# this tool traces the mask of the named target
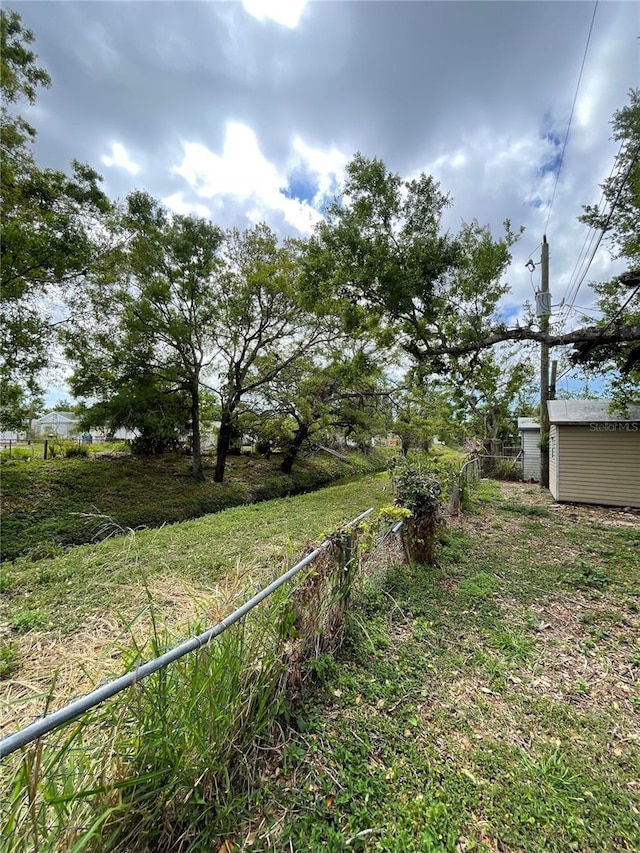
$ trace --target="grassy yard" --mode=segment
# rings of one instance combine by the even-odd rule
[[[261,763],[251,770],[251,785],[217,797],[213,794],[191,810],[198,827],[186,850],[199,851],[395,851],[399,853],[489,851],[628,851],[640,849],[640,517],[631,513],[556,505],[536,487],[486,481],[479,484],[471,509],[443,533],[438,566],[381,565],[358,586],[348,618],[345,644],[338,656],[324,655],[313,664],[317,679],[308,699],[276,717],[278,736],[260,745]],[[210,619],[230,601],[275,573],[283,561],[366,507],[391,503],[388,476],[380,473],[303,496],[229,510],[191,522],[139,532],[71,550],[55,559],[15,562],[3,576],[4,670],[2,713],[9,729],[42,709],[53,671],[57,671],[53,705],[122,667],[120,648],[128,636],[149,632],[147,604],[151,598],[171,625],[192,622],[195,604],[210,601]],[[156,850],[136,823],[132,828],[131,853]],[[217,693],[201,685],[194,708],[207,701],[215,718]],[[149,804],[148,819],[157,828],[157,804]],[[107,843],[85,849],[113,850]],[[150,692],[151,709],[159,699]]]
[[[202,602],[207,600],[209,625],[228,613],[237,597],[246,598],[249,591],[277,575],[311,543],[318,544],[326,533],[370,507],[392,503],[389,475],[385,472],[361,477],[308,494],[229,509],[197,519],[152,530],[132,531],[95,544],[74,547],[57,557],[37,561],[23,557],[2,568],[0,608],[0,729],[10,730],[49,703],[50,711],[74,694],[91,689],[103,676],[122,673],[121,647],[135,637],[140,643],[152,633],[150,602],[162,615],[168,625],[177,629],[203,616]],[[50,686],[55,680],[54,695],[49,697]]]
[[[148,458],[137,457],[126,454],[74,459],[57,459],[5,462],[2,467],[2,536],[0,548],[2,560],[11,560],[25,554],[34,559],[59,555],[66,546],[92,542],[129,529],[152,527],[198,517],[230,507],[302,492],[321,487],[340,477],[384,469],[391,456],[379,448],[368,457],[349,452],[350,465],[325,455],[299,460],[290,477],[279,472],[280,459],[243,456],[229,456],[226,483],[218,484],[212,482],[214,460],[205,460],[205,483],[195,482],[190,475],[190,460],[186,456],[169,454]]]
[[[640,849],[640,519],[628,513],[552,506],[536,487],[482,482],[473,512],[447,531],[438,568],[398,566],[362,590],[351,616],[346,646],[338,659],[324,660],[321,683],[295,719],[295,731],[269,766],[253,796],[253,814],[228,842],[227,850],[322,851],[362,850],[393,851],[627,851]]]

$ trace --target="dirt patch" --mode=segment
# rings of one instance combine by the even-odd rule
[[[589,522],[593,524],[600,524],[611,527],[628,527],[640,530],[640,509],[630,508],[618,508],[583,504],[555,503],[549,492],[531,484],[508,482],[501,482],[500,486],[503,499],[511,499],[527,506],[538,506],[546,508],[555,515],[573,521]]]
[[[566,701],[592,711],[618,710],[624,705],[630,713],[634,710],[631,698],[637,694],[639,669],[633,663],[633,647],[629,642],[640,635],[640,617],[631,611],[611,611],[611,604],[606,601],[594,601],[576,593],[569,599],[551,598],[529,606],[525,614],[516,610],[509,615],[513,621],[522,623],[533,615],[535,620],[537,658],[529,673],[529,686],[535,689],[541,689],[552,698]]]
[[[492,740],[524,748],[528,745],[527,739],[519,725],[517,708],[509,696],[490,689],[480,677],[473,675],[456,677],[446,683],[446,696],[440,696],[430,703],[420,707],[419,715],[428,733],[430,724],[435,714],[445,713],[457,722],[451,729],[450,743],[444,744],[443,749],[457,748],[462,752],[475,750],[479,741]]]

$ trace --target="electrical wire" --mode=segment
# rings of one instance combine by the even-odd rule
[[[585,276],[597,249],[593,252],[593,243],[597,238],[598,229],[591,225],[586,234],[579,255],[570,277],[566,293],[563,300],[566,306],[566,316],[560,321],[562,329],[569,318],[569,313],[575,301]],[[622,142],[613,162],[606,184],[614,178],[616,171],[620,171],[622,163],[621,156],[625,146]],[[596,208],[600,209],[605,201],[604,188]],[[587,256],[592,253],[591,259],[587,262]],[[604,204],[603,216],[606,210],[606,204]]]
[[[585,64],[599,0],[596,0],[583,56],[571,110],[570,115],[559,164],[556,174],[556,178],[555,182],[544,231],[547,232],[550,218],[559,180],[560,173],[562,168],[564,156],[567,145],[570,130],[578,94]]]
[[[590,253],[589,258],[574,288],[574,292],[569,307],[572,307],[581,286],[584,281],[602,240],[609,227],[612,218],[624,188],[631,174],[633,168],[640,154],[640,144],[638,144],[625,174],[619,184],[616,195],[610,207],[606,221],[598,236],[596,243]]]
[[[562,328],[567,321],[568,316],[577,294],[577,289],[574,294],[575,285],[590,252],[597,234],[597,230],[592,225],[587,232],[583,245],[569,280],[566,293],[564,297],[565,315],[561,322]]]
[[[595,313],[601,314],[605,313],[600,309],[595,307],[591,307],[579,306],[574,304],[570,309],[573,313],[580,314],[597,314]]]

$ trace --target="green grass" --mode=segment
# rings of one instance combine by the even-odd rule
[[[217,839],[229,836],[246,810],[267,756],[283,742],[287,761],[297,761],[296,749],[283,741],[298,697],[308,678],[330,672],[331,652],[338,646],[355,566],[345,560],[358,552],[358,535],[334,535],[334,546],[293,581],[206,648],[185,657],[10,758],[0,769],[2,849],[12,853],[24,850],[182,851],[220,849]],[[312,530],[322,535],[362,509],[365,492],[369,504],[389,498],[379,474],[329,489],[322,503],[315,494],[273,502],[262,520],[253,507],[232,509],[215,517],[222,532],[235,537],[231,547],[247,561],[258,556],[257,543],[270,545],[273,527],[286,528],[289,544],[300,548]],[[146,586],[147,606],[127,624],[128,638],[116,646],[123,671],[132,671],[139,661],[150,659],[177,645],[181,637],[165,623],[168,601],[154,602],[151,586]],[[46,658],[48,633],[37,636],[39,608],[13,610],[17,630],[28,630],[40,658]],[[195,635],[216,620],[210,611],[216,597],[196,591],[197,617],[179,629]],[[7,706],[23,678],[34,679],[33,666],[27,666],[9,687]],[[194,542],[194,530],[203,520],[182,526],[183,544]],[[150,557],[143,544],[129,565],[130,572]],[[150,618],[150,632],[137,640],[136,620]],[[45,698],[48,707],[57,705],[54,682]],[[15,648],[6,653],[7,666],[16,668]],[[367,544],[375,530],[367,521],[362,534]],[[56,582],[51,565],[39,577]],[[71,638],[64,638],[65,664],[72,646]],[[246,599],[251,590],[246,578],[239,597]],[[23,696],[22,701],[30,718],[35,706]],[[123,547],[123,539],[94,547]],[[72,603],[69,596],[62,606],[70,614]],[[231,599],[223,604],[225,614],[231,610]],[[85,590],[90,586],[90,575],[83,576]],[[269,569],[280,574],[283,565]]]
[[[35,561],[29,558],[21,558],[3,568],[4,591],[0,612],[18,632],[35,628],[55,629],[68,633],[79,630],[91,616],[114,616],[120,624],[125,625],[146,601],[148,585],[160,584],[170,590],[186,584],[205,591],[229,574],[235,574],[238,564],[259,573],[271,573],[282,558],[298,555],[307,543],[319,541],[325,533],[341,522],[356,516],[369,506],[379,507],[392,502],[388,473],[377,473],[296,497],[283,498],[259,504],[231,508],[199,519],[113,537],[99,543],[72,548],[59,556]]]
[[[255,815],[232,836],[239,851],[248,837],[253,850],[343,851],[354,849],[416,853],[424,851],[632,851],[640,848],[640,809],[637,798],[640,752],[634,747],[640,722],[638,587],[640,530],[577,520],[568,527],[561,513],[548,511],[550,499],[507,485],[503,497],[495,484],[482,482],[474,497],[474,512],[445,534],[438,567],[395,566],[375,583],[368,582],[355,599],[344,648],[326,671],[323,682],[299,713],[299,723],[285,754],[275,757],[263,785],[254,794]]]
[[[205,465],[206,482],[197,484],[191,477],[189,460],[186,456],[166,455],[155,458],[136,457],[56,459],[9,463],[2,466],[2,538],[0,546],[2,560],[11,560],[25,554],[34,559],[57,555],[67,546],[92,542],[129,529],[152,527],[198,517],[230,507],[313,490],[346,475],[361,474],[386,468],[390,454],[377,450],[368,457],[352,452],[350,466],[326,455],[299,461],[290,477],[280,473],[278,458],[230,457],[225,484],[215,484],[212,480],[211,459]]]
[[[390,565],[361,580],[352,597],[342,651],[322,654],[313,665],[317,685],[299,706],[277,707],[277,737],[256,718],[258,748],[239,737],[224,763],[211,745],[209,720],[221,739],[245,706],[228,702],[241,676],[226,665],[247,654],[230,649],[228,662],[213,659],[214,671],[175,682],[149,682],[140,715],[146,735],[126,743],[122,756],[160,781],[164,799],[146,799],[125,783],[112,808],[131,804],[131,834],[124,837],[128,851],[169,850],[177,827],[189,851],[396,851],[400,853],[488,851],[632,851],[640,848],[640,807],[637,802],[640,753],[635,747],[640,720],[640,528],[607,524],[609,516],[565,518],[570,509],[550,511],[551,498],[526,487],[482,481],[472,497],[471,512],[443,533],[437,566]],[[273,572],[276,552],[296,553],[306,541],[320,539],[336,522],[391,501],[387,475],[374,475],[320,492],[227,511],[198,520],[79,548],[54,560],[16,562],[8,581],[9,616],[18,614],[25,626],[42,614],[60,631],[89,605],[94,616],[105,599],[129,607],[135,587],[160,576],[210,588],[240,560]],[[97,850],[110,850],[111,815],[96,830]],[[230,709],[216,716],[216,699],[205,692],[212,676],[222,681],[220,707]],[[51,787],[49,806],[64,811],[59,788]],[[67,766],[70,794],[82,768]],[[265,686],[255,698],[270,696],[270,670],[265,670]],[[50,628],[32,629],[28,637],[45,638]],[[252,772],[237,777],[238,762]],[[185,708],[173,707],[178,693]],[[69,755],[81,763],[82,750]],[[247,653],[258,665],[259,653]]]

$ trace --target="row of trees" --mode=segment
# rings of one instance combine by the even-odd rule
[[[70,175],[38,167],[31,148],[35,132],[14,109],[21,100],[33,103],[37,86],[51,83],[30,48],[33,37],[14,12],[2,13],[2,311],[5,330],[1,352],[2,420],[5,427],[23,422],[40,391],[39,382],[57,346],[74,369],[70,382],[74,395],[86,403],[86,422],[138,428],[143,451],[157,451],[190,433],[194,477],[202,478],[200,425],[205,412],[219,421],[215,479],[222,482],[234,432],[241,428],[285,448],[283,469],[290,470],[301,447],[337,430],[361,440],[372,433],[394,429],[406,447],[436,433],[448,435],[465,422],[492,439],[501,437],[516,399],[524,407],[534,371],[521,355],[510,363],[505,349],[510,341],[537,341],[542,336],[533,328],[511,329],[500,322],[497,305],[508,289],[503,279],[518,235],[507,221],[499,239],[477,223],[463,224],[457,235],[442,231],[442,213],[451,202],[431,176],[404,181],[380,161],[357,154],[349,164],[343,189],[310,239],[279,242],[268,226],[224,231],[205,219],[171,214],[145,192],[135,192],[116,205],[102,192],[99,175],[86,165],[73,163]],[[578,345],[577,356],[622,368],[628,380],[635,377],[640,330],[634,305],[623,305],[619,281],[600,293],[608,324],[561,338]],[[639,209],[637,161],[633,162],[632,196],[616,226],[618,234],[630,229]],[[621,249],[635,264],[638,246],[632,240]],[[638,95],[632,93],[633,132],[637,137]],[[597,210],[584,213],[596,222]]]

